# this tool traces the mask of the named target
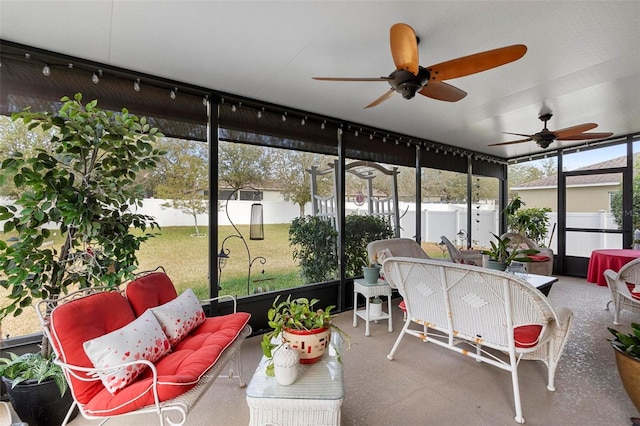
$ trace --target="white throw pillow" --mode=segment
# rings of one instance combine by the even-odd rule
[[[376,259],[378,263],[382,264],[385,259],[389,257],[392,257],[392,255],[391,251],[387,248],[384,249],[377,252]]]
[[[153,362],[159,359],[171,350],[171,346],[158,321],[152,312],[148,310],[139,317],[122,328],[83,343],[84,351],[96,368],[107,368],[114,367],[123,363],[144,359]],[[112,394],[131,383],[148,366],[140,364],[99,374],[106,389]]]
[[[187,289],[179,296],[171,301],[157,307],[150,309],[156,317],[172,346],[177,343],[192,330],[205,321],[205,314],[200,302],[191,289]]]

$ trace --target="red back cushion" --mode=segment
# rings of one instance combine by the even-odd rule
[[[120,328],[134,320],[135,316],[127,300],[118,292],[103,292],[65,303],[55,308],[51,314],[50,325],[53,343],[59,355],[61,361],[78,366],[92,368],[93,365],[82,347],[84,342],[104,335]],[[77,401],[84,404],[104,388],[102,381],[85,382],[72,377],[70,385]]]
[[[639,300],[640,300],[640,293],[634,292],[634,290],[636,286],[636,284],[627,282],[624,284],[626,284],[631,294],[632,298]]]
[[[542,330],[542,326],[537,324],[532,324],[528,325],[524,325],[520,326],[514,328],[514,334],[515,346],[521,348],[528,348],[536,346],[539,342],[540,334]]]
[[[535,262],[540,262],[547,261],[551,258],[549,256],[543,255],[534,254],[526,256],[532,261]]]
[[[176,290],[171,280],[165,272],[154,272],[135,279],[128,284],[125,291],[127,299],[131,305],[136,316],[139,316],[148,309],[162,305],[176,298],[177,294]]]

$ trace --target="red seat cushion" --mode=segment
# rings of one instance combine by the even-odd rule
[[[406,305],[404,301],[404,300],[399,303],[399,307],[402,311],[406,312]]]
[[[527,325],[519,326],[514,329],[514,334],[515,346],[521,348],[528,348],[533,347],[537,345],[539,340],[540,334],[542,330],[542,326],[537,324]]]
[[[543,255],[532,254],[527,256],[531,261],[536,262],[548,261],[550,258],[549,256]]]
[[[134,313],[126,299],[118,292],[103,292],[78,299],[62,304],[53,309],[50,320],[50,325],[52,336],[52,342],[60,355],[61,361],[78,366],[94,368],[83,347],[83,343],[119,329],[128,324],[135,319]],[[89,401],[97,394],[103,391],[110,395],[99,380],[88,382],[72,377],[70,383],[76,400],[83,404]]]
[[[177,292],[171,280],[165,272],[155,272],[136,278],[128,284],[125,291],[126,297],[131,305],[136,316],[139,316],[148,309],[167,303],[177,297]]]
[[[201,376],[216,362],[220,355],[237,337],[248,322],[251,315],[247,313],[240,312],[223,316],[207,318],[204,323],[195,329],[176,345],[171,353],[156,362],[159,382],[158,393],[161,402],[175,397],[191,389],[198,381]],[[151,387],[152,381],[151,372],[148,368],[131,384],[112,395],[104,388],[91,399],[84,407],[87,413],[98,416],[107,416],[129,412],[154,403]]]
[[[633,292],[636,286],[634,283],[630,283],[626,282],[626,284],[631,294],[632,298],[639,300],[640,300],[640,293]]]

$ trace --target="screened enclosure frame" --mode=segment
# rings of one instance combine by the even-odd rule
[[[0,40],[0,58],[2,62],[0,77],[0,114],[9,115],[31,105],[33,110],[57,111],[61,97],[82,93],[85,101],[97,99],[102,108],[118,111],[125,107],[133,114],[147,117],[151,125],[170,137],[207,142],[209,146],[209,207],[211,212],[218,199],[217,170],[218,144],[222,141],[260,145],[336,156],[337,197],[345,198],[345,162],[347,158],[362,161],[414,168],[416,172],[416,205],[422,202],[420,168],[426,167],[463,173],[467,174],[467,223],[471,224],[471,180],[474,175],[499,179],[499,208],[502,212],[507,200],[507,168],[508,160],[426,139],[418,138],[343,120],[247,98],[203,87],[196,86],[7,41]],[[336,304],[340,311],[347,309],[353,304],[351,282],[345,278],[342,266],[339,281],[304,287],[308,297],[318,297],[330,304]],[[242,309],[260,313],[271,301],[271,296],[254,295],[241,299]],[[210,252],[212,257],[219,252],[217,215],[209,214]],[[209,259],[210,297],[218,296],[218,285],[215,260]],[[420,217],[416,214],[416,240],[420,242],[421,228]],[[343,230],[345,210],[343,206],[337,214]],[[45,77],[41,71],[44,64],[50,66],[51,74]],[[100,70],[100,84],[94,84],[91,77]],[[505,230],[505,216],[500,214],[500,233]],[[251,325],[259,332],[265,325],[257,322]],[[468,226],[468,242],[472,242],[472,227]],[[344,248],[340,243],[342,264],[344,266]],[[135,82],[144,89],[138,91],[134,89]],[[266,143],[259,135],[271,136]],[[301,289],[290,289],[292,294],[300,293]]]

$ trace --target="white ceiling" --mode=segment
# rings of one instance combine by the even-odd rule
[[[595,132],[613,132],[616,137],[640,131],[640,1],[230,1],[24,1],[0,0],[0,38],[7,40],[157,76],[358,123],[507,158],[542,152],[534,142],[496,147],[487,144],[519,139],[501,132],[533,134],[544,127],[537,117],[544,108],[554,112],[547,128],[554,130],[587,122],[599,123]],[[420,64],[426,66],[478,52],[515,44],[524,44],[529,48],[523,59],[479,74],[446,81],[467,92],[468,96],[455,104],[419,96],[407,101],[398,94],[372,109],[362,109],[390,88],[386,82],[328,82],[312,80],[312,76],[349,77],[385,77],[395,69],[389,47],[389,27],[399,21],[412,25],[421,41],[419,46]],[[575,141],[555,142],[549,149],[581,144]]]

